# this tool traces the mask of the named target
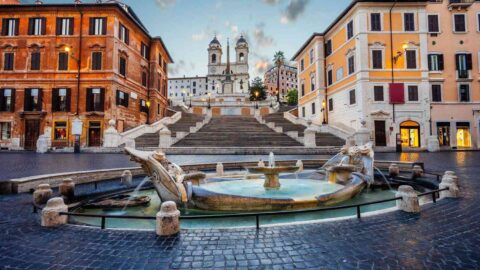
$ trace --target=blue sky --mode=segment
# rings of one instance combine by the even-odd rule
[[[170,77],[181,76],[205,75],[207,71],[207,48],[215,32],[226,49],[226,38],[235,39],[242,34],[249,40],[250,50],[250,57],[249,61],[251,77],[261,75],[270,63],[275,51],[282,50],[288,59],[293,55],[313,32],[322,32],[352,0],[201,0],[124,0],[123,2],[131,6],[146,26],[152,35],[158,35],[162,37],[175,62],[170,68]],[[73,0],[44,0],[45,3],[62,2],[73,2]],[[84,2],[95,2],[92,0],[84,0]]]

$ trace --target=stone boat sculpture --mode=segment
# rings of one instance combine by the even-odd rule
[[[207,179],[205,174],[200,172],[186,173],[177,165],[168,161],[163,153],[142,151],[130,148],[125,148],[126,153],[131,156],[132,160],[139,163],[150,178],[159,196],[162,201],[173,201],[182,207],[221,211],[261,211],[310,208],[342,202],[359,194],[370,182],[373,178],[373,152],[370,144],[362,147],[345,147],[342,152],[329,161],[315,174],[317,179],[281,179],[275,188],[266,188],[260,178],[252,180],[252,177],[231,178],[223,176],[213,176]],[[268,171],[276,169],[281,172],[286,169],[272,165]],[[253,168],[247,168],[251,171],[260,172],[265,169]],[[224,189],[217,189],[219,185],[230,188]],[[322,191],[325,185],[327,188],[328,192]],[[230,187],[234,188],[235,192],[231,192]],[[252,186],[256,192],[251,192]],[[266,181],[270,177],[265,177]]]

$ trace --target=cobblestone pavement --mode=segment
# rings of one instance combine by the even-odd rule
[[[153,232],[120,231],[71,226],[49,229],[40,227],[38,218],[31,213],[29,194],[0,196],[0,269],[195,269],[199,268],[210,269],[292,269],[296,268],[327,269],[480,269],[480,205],[479,190],[480,152],[459,152],[453,153],[401,155],[400,160],[412,159],[426,162],[427,168],[437,171],[455,170],[460,178],[463,198],[457,200],[449,199],[423,206],[421,214],[410,214],[397,211],[372,217],[326,223],[263,228],[258,232],[253,229],[211,230],[182,231],[179,236],[164,238],[155,236]],[[395,155],[376,155],[391,159],[400,158]]]

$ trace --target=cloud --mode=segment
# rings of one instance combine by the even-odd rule
[[[269,5],[276,5],[281,1],[279,0],[263,0],[263,2]]]
[[[176,4],[176,0],[155,0],[156,4],[162,9],[166,9],[170,7],[175,5]]]
[[[308,4],[309,0],[290,0],[287,6],[283,12],[280,21],[283,24],[287,24],[296,20],[305,10],[306,5]]]
[[[274,41],[275,40],[271,37],[266,35],[264,30],[265,24],[263,23],[259,23],[261,24],[257,24],[257,25],[253,31],[253,36],[256,42],[259,47],[270,47],[273,45]]]
[[[182,59],[180,60],[174,64],[168,66],[168,68],[169,76],[174,77],[179,77],[185,75],[187,75],[195,71],[197,65],[193,62],[188,62],[188,63],[184,60]]]
[[[193,34],[192,33],[192,37],[191,35],[193,41],[201,41],[205,39],[206,38],[206,34],[205,31],[201,31],[201,32]]]

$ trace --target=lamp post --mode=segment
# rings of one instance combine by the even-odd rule
[[[208,92],[208,106],[207,106],[210,111],[211,108],[211,94],[212,93]]]
[[[185,97],[186,93],[186,92],[184,88],[181,88],[182,95],[183,101],[184,104],[186,101]]]
[[[258,98],[260,93],[257,91],[255,93],[255,97],[256,103],[255,107],[258,111],[259,107],[258,102]]]
[[[150,124],[150,109],[151,103],[148,99],[146,102],[147,112],[147,119],[146,123],[147,125]]]
[[[192,106],[192,94],[190,93],[188,94],[189,98],[189,108],[193,107]]]
[[[322,107],[321,112],[322,110],[323,119],[322,124],[325,125],[327,124],[326,119],[326,102],[324,99],[322,102]]]

